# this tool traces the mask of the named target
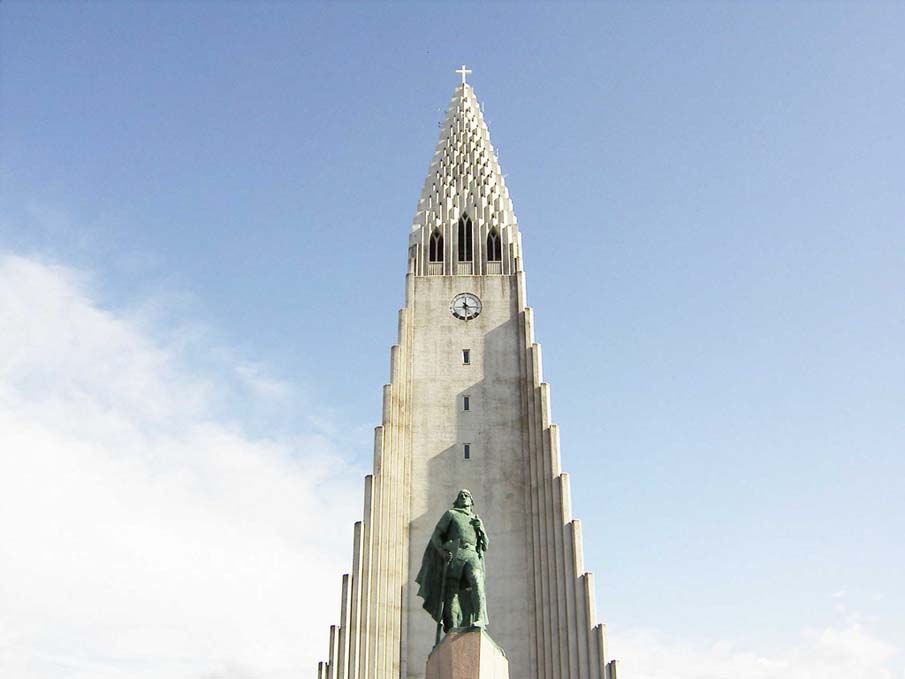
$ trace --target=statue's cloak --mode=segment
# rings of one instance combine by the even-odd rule
[[[446,557],[429,541],[423,556],[420,570],[415,580],[419,587],[418,594],[423,600],[423,607],[431,616],[435,622],[440,622],[442,589],[446,565]]]

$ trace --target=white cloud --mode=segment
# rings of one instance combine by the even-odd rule
[[[21,679],[76,679],[205,677],[278,679],[308,674],[326,647],[325,611],[338,611],[340,574],[349,567],[352,523],[361,512],[360,471],[349,468],[312,417],[285,441],[252,436],[239,415],[228,420],[216,406],[225,399],[286,398],[290,387],[268,376],[261,366],[248,363],[199,371],[185,367],[180,340],[157,336],[139,314],[105,311],[93,298],[89,278],[75,271],[22,257],[0,256],[0,618],[0,676]]]
[[[256,393],[264,397],[280,399],[287,397],[291,391],[291,386],[283,381],[274,379],[267,374],[265,368],[259,364],[249,363],[241,363],[236,367],[236,371]]]
[[[665,640],[663,632],[639,631],[611,635],[610,653],[619,660],[620,675],[629,679],[661,679],[667,675],[672,679],[791,679],[830,679],[836,677],[851,679],[891,679],[905,676],[900,670],[893,669],[893,663],[898,653],[895,646],[876,637],[853,616],[840,624],[820,630],[807,630],[790,646],[771,653],[746,651],[727,641],[720,641],[707,645]]]

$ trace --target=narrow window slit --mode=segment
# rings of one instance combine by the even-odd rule
[[[435,229],[429,240],[429,262],[443,262],[443,257],[444,241],[442,234],[439,229]]]
[[[487,237],[486,246],[487,257],[488,261],[495,262],[501,261],[501,240],[499,235],[495,228],[490,230]]]
[[[470,262],[473,258],[473,233],[472,222],[466,213],[458,220],[458,260],[461,262]]]

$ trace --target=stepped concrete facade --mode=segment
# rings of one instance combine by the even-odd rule
[[[375,429],[373,473],[365,479],[363,518],[354,528],[352,569],[343,579],[339,623],[330,628],[328,659],[319,665],[319,679],[423,679],[436,628],[418,596],[415,578],[434,525],[462,488],[470,488],[491,540],[485,563],[490,634],[507,655],[511,679],[607,679],[605,629],[596,620],[593,578],[583,566],[581,526],[571,513],[569,478],[561,469],[558,428],[551,420],[549,386],[543,381],[541,349],[534,339],[534,316],[527,303],[518,225],[486,124],[471,86],[463,82],[454,91],[420,198],[409,239],[405,302],[398,318],[398,342],[390,351],[390,383],[384,386],[382,424]],[[454,301],[465,292],[480,301],[480,312],[455,313]]]

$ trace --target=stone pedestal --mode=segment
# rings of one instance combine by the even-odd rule
[[[509,679],[508,661],[502,650],[485,631],[481,630],[450,632],[432,652],[427,660],[426,679]]]

